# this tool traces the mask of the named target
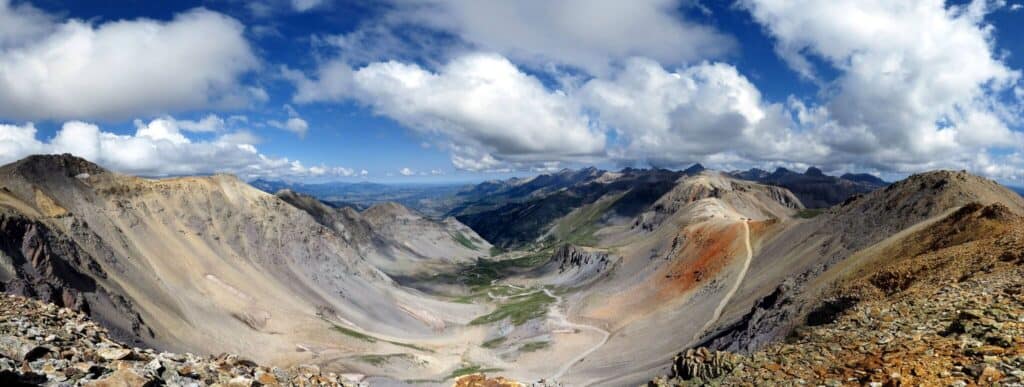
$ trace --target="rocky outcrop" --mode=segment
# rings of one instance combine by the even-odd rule
[[[0,385],[8,386],[31,385],[76,386],[150,386],[167,385],[280,386],[293,385],[316,386],[353,386],[357,384],[332,373],[322,373],[317,366],[303,365],[290,368],[265,367],[231,354],[215,356],[199,356],[188,353],[180,354],[130,347],[113,340],[105,329],[76,311],[51,304],[12,295],[0,295]]]
[[[99,267],[93,261],[79,252],[75,244],[51,232],[46,225],[0,209],[0,288],[9,293],[41,299],[45,301],[87,312],[89,307],[81,292],[94,292],[97,284],[89,277],[81,273],[78,268],[84,266],[88,270],[99,272]]]
[[[553,260],[559,263],[559,273],[563,273],[569,270],[577,270],[585,268],[595,267],[598,272],[603,271],[610,263],[608,252],[585,249],[571,245],[566,244],[559,247],[555,252],[553,256]]]
[[[676,356],[673,361],[673,376],[684,380],[701,379],[713,379],[729,373],[735,368],[736,360],[737,356],[729,352],[717,351],[709,351],[707,348],[702,347],[695,349],[691,349]]]

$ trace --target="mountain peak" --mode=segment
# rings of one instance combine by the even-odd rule
[[[794,174],[794,172],[786,168],[782,167],[778,167],[767,177],[770,179],[777,179],[787,175]]]
[[[388,217],[397,217],[412,216],[414,215],[413,211],[399,203],[390,201],[386,201],[374,205],[363,211],[363,215],[371,218]]]
[[[939,215],[948,210],[975,202],[985,205],[1000,203],[1014,213],[1024,214],[1024,199],[995,181],[960,171],[941,170],[916,174],[894,183],[886,187],[861,196],[849,199],[839,207],[839,222],[850,224],[863,223],[865,229],[873,229],[879,232],[893,232],[926,219]]]
[[[870,184],[882,186],[889,184],[880,178],[870,174],[866,173],[847,173],[840,176],[841,179],[846,180],[857,182]]]
[[[818,168],[813,166],[808,168],[804,174],[808,176],[812,176],[819,177],[825,176],[824,173]]]
[[[698,174],[702,172],[707,169],[700,163],[695,163],[689,167],[684,170],[683,173],[690,175]]]
[[[2,167],[0,167],[0,170],[14,171],[26,177],[48,177],[60,175],[71,177],[79,176],[83,174],[94,175],[106,173],[107,171],[98,165],[82,158],[73,155],[68,153],[62,154],[32,155],[25,158]]]

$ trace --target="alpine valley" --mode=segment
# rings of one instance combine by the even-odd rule
[[[102,381],[114,377],[171,384],[205,383],[433,385],[569,385],[784,384],[798,379],[817,384],[880,383],[943,385],[957,381],[1018,383],[1024,375],[1024,296],[1019,279],[1024,272],[1024,198],[995,182],[959,171],[927,171],[890,184],[870,176],[828,176],[813,168],[804,173],[785,170],[719,172],[696,165],[685,170],[625,169],[615,172],[592,168],[470,185],[431,196],[431,217],[392,201],[362,206],[321,200],[285,183],[260,183],[277,191],[265,192],[229,175],[151,179],[118,174],[71,155],[31,156],[0,168],[0,285],[6,293],[0,357],[3,383]],[[23,300],[31,297],[61,308]]]

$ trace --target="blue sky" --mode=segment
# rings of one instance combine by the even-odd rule
[[[406,182],[474,181],[591,165],[607,168],[654,165],[679,169],[697,161],[718,169],[822,166],[827,172],[870,172],[890,179],[932,168],[961,168],[1019,186],[1024,172],[1024,87],[1019,69],[1024,68],[1024,13],[1019,1],[942,2],[933,0],[804,2],[657,0],[624,3],[612,1],[510,2],[439,0],[380,2],[314,0],[165,2],[127,1],[0,1],[0,63],[0,126],[0,163],[33,153],[72,152],[122,172],[154,176],[219,172],[302,181],[360,180]]]

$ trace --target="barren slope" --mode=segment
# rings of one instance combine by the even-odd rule
[[[70,292],[68,307],[84,298],[87,311],[127,336],[164,348],[212,353],[230,351],[277,364],[289,364],[318,356],[320,361],[332,361],[350,353],[408,350],[404,342],[416,341],[428,347],[433,340],[443,341],[450,323],[463,324],[482,312],[482,307],[444,302],[399,287],[385,274],[367,263],[350,244],[305,212],[227,175],[153,180],[111,174],[83,160],[67,156],[35,156],[0,168],[0,183],[4,187],[5,241],[14,241],[4,245],[5,281],[18,276],[22,282],[51,282],[36,286]],[[433,359],[442,363],[411,372],[425,375],[444,370],[447,355],[439,354]],[[412,351],[431,354],[426,347]],[[52,265],[51,273],[39,273]]]
[[[489,256],[492,246],[469,228],[450,217],[440,221],[431,220],[397,203],[389,202],[375,205],[360,213],[349,207],[334,208],[310,196],[283,189],[275,195],[281,199],[309,213],[320,223],[333,229],[355,248],[375,266],[392,275],[412,275],[432,272],[458,264],[470,262],[479,257]]]

